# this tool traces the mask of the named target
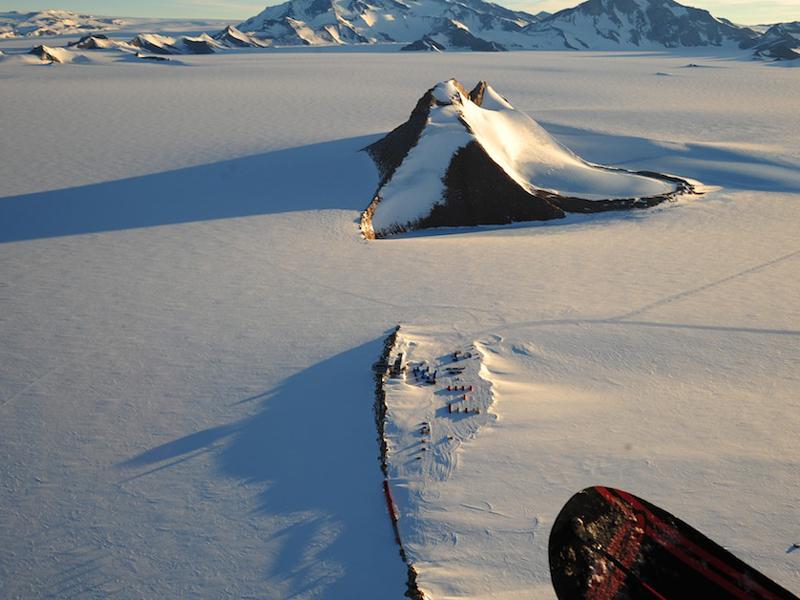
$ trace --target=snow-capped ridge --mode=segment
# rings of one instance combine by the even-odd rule
[[[176,45],[176,39],[171,37],[152,33],[140,33],[128,42],[130,45],[155,54],[179,54],[180,50]]]
[[[225,29],[215,33],[212,37],[219,42],[229,47],[267,47],[271,42],[265,41],[245,33],[241,31],[232,25],[228,25]]]
[[[211,54],[226,47],[216,39],[205,33],[195,36],[184,36],[178,39],[163,35],[148,33],[141,33],[128,42],[129,46],[158,55],[191,54]]]

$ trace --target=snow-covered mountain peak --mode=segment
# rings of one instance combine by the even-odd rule
[[[407,121],[366,149],[377,165],[381,176],[379,188],[362,217],[362,231],[367,238],[380,237],[407,230],[431,227],[506,223],[529,220],[544,220],[563,217],[566,212],[592,212],[653,206],[676,195],[693,191],[691,184],[677,178],[650,173],[637,173],[588,163],[563,146],[529,116],[517,110],[485,81],[481,81],[469,92],[454,78],[436,84],[421,97]]]
[[[430,93],[437,104],[443,106],[455,104],[463,104],[463,98],[468,96],[468,94],[461,84],[456,79],[451,79],[438,83],[431,89]]]

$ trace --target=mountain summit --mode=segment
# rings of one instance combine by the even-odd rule
[[[470,93],[456,80],[450,79],[434,86],[420,98],[407,121],[366,149],[380,170],[380,185],[361,219],[362,233],[369,239],[417,229],[546,220],[564,217],[566,212],[584,213],[649,207],[695,190],[689,182],[674,177],[648,172],[633,172],[588,163],[560,144],[534,120],[516,109],[485,82],[479,82]]]

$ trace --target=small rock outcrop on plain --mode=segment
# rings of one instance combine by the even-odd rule
[[[66,49],[53,47],[43,45],[39,45],[30,50],[29,54],[36,56],[43,62],[56,63],[63,63],[70,62],[69,58],[70,54]]]
[[[695,193],[691,183],[678,178],[651,172],[634,172],[588,163],[561,145],[531,118],[516,109],[485,82],[479,82],[470,93],[455,79],[436,84],[422,96],[407,121],[365,149],[378,167],[380,178],[378,189],[362,215],[361,230],[366,238],[372,239],[423,228],[468,226],[563,218],[567,212],[587,213],[650,207],[683,194]]]
[[[70,47],[75,47],[80,49],[99,50],[112,49],[128,47],[128,44],[110,39],[109,37],[103,34],[91,34],[80,38],[77,42],[71,42],[67,45]]]

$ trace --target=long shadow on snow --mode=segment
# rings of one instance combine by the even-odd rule
[[[396,589],[398,593],[385,596],[402,598],[407,574],[397,550],[383,500],[373,411],[374,383],[370,367],[382,350],[383,339],[378,339],[331,357],[285,380],[279,387],[249,401],[262,403],[255,415],[237,423],[197,432],[139,454],[120,466],[132,470],[146,469],[133,477],[164,468],[222,444],[218,454],[222,474],[234,481],[245,481],[262,489],[260,510],[290,524],[274,535],[281,551],[267,566],[267,583],[277,587],[288,582],[285,598],[302,593],[319,593],[326,598],[382,597],[381,591]]]
[[[380,136],[372,135],[315,144],[177,170],[91,185],[0,199],[0,243],[209,220],[317,209],[335,209],[362,210],[374,192],[377,182],[377,173],[369,157],[359,150]],[[678,144],[629,136],[619,136],[544,122],[543,126],[563,143],[588,160],[633,169],[655,170],[697,179],[706,184],[745,190],[800,192],[800,169],[797,165],[703,144]]]
[[[317,209],[364,209],[377,185],[377,173],[369,157],[358,151],[378,136],[362,136],[277,151],[160,173],[90,185],[0,199],[0,243],[218,219]]]

